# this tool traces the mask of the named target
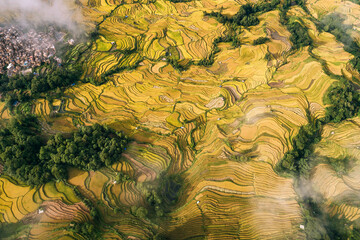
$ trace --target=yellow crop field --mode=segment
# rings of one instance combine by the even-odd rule
[[[302,233],[297,230],[296,220],[300,210],[295,199],[295,195],[290,180],[278,178],[269,165],[265,163],[259,163],[241,164],[222,160],[224,163],[220,165],[219,160],[206,156],[202,157],[207,163],[197,161],[189,170],[189,178],[191,192],[186,199],[181,199],[185,205],[173,213],[175,219],[181,219],[181,221],[173,221],[167,225],[171,230],[171,236],[178,239],[184,239],[200,235],[207,235],[211,238],[246,236],[250,238],[256,238],[269,239],[274,238],[274,234],[281,234],[276,237],[296,234],[298,238],[302,238]],[[284,225],[279,225],[275,226],[267,221],[268,218],[274,219],[279,210],[276,208],[281,208],[281,219],[273,221],[284,221]],[[195,221],[205,221],[207,228],[203,229]],[[287,219],[292,219],[294,225],[287,223]],[[209,166],[205,169],[198,166]],[[181,232],[186,232],[188,235],[182,235]],[[241,170],[241,175],[235,174]]]
[[[315,151],[319,157],[325,156],[331,156],[332,158],[339,159],[349,158],[354,160],[352,168],[348,173],[341,176],[336,172],[333,167],[327,164],[319,164],[313,171],[311,178],[312,183],[315,189],[320,192],[326,201],[326,205],[332,215],[336,214],[342,216],[351,221],[354,221],[360,217],[359,212],[360,209],[356,205],[356,199],[351,196],[356,196],[356,192],[359,188],[359,180],[360,182],[359,169],[360,166],[358,161],[360,152],[359,147],[360,139],[358,134],[360,130],[358,124],[360,120],[356,118],[350,121],[335,125],[326,126],[323,131],[323,140],[316,145]]]
[[[80,202],[80,200],[75,196],[73,191],[68,187],[60,183],[55,183],[51,182],[40,187],[36,189],[28,186],[24,186],[16,184],[12,180],[8,178],[3,177],[0,178],[1,190],[0,200],[1,212],[1,221],[12,222],[16,222],[23,219],[26,215],[31,214],[37,210],[42,204],[45,201],[59,200],[67,204],[70,204]]]
[[[216,239],[312,239],[311,232],[316,210],[320,209],[322,218],[344,221],[350,233],[360,237],[358,192],[360,188],[360,120],[357,102],[359,70],[354,62],[359,58],[349,47],[359,46],[360,33],[359,25],[360,5],[350,1],[326,0],[291,1],[243,1],[208,0],[190,1],[162,0],[121,1],[117,0],[80,0],[76,3],[82,16],[81,22],[89,28],[86,47],[80,58],[82,71],[81,80],[68,87],[59,88],[60,94],[41,93],[27,105],[6,100],[0,103],[2,126],[6,126],[9,119],[23,113],[32,113],[40,118],[43,141],[55,134],[62,134],[67,137],[81,127],[102,124],[127,136],[129,141],[109,163],[100,162],[119,148],[114,142],[102,147],[98,158],[92,156],[103,168],[66,166],[67,178],[32,187],[18,182],[6,174],[8,165],[1,163],[4,153],[0,153],[0,223],[23,223],[29,225],[29,239],[89,239],[88,232],[96,239]],[[338,23],[328,26],[323,25],[325,17],[332,14],[343,14],[346,31],[342,33],[351,39],[351,43],[345,41],[330,28],[336,28]],[[333,87],[345,85],[353,91],[344,93]],[[55,153],[50,151],[49,155],[58,164],[65,164],[63,159],[55,158]],[[324,220],[319,231],[329,229]],[[99,137],[92,145],[101,144],[103,139]],[[318,209],[311,209],[313,200],[317,202]],[[346,112],[349,108],[357,112],[351,115]],[[292,161],[287,170],[285,161]],[[63,150],[63,146],[53,151]],[[329,115],[333,110],[336,116]]]

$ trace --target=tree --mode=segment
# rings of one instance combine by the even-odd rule
[[[8,174],[30,185],[37,185],[46,183],[54,179],[67,179],[67,167],[71,166],[85,170],[96,170],[105,166],[109,166],[119,159],[128,141],[126,136],[107,127],[97,124],[87,127],[82,127],[68,138],[60,134],[56,134],[47,140],[41,136],[41,132],[38,120],[33,115],[19,115],[10,121],[7,127],[0,130],[0,160],[4,166],[4,171]]]
[[[348,83],[344,83],[331,89],[330,90],[327,96],[329,102],[333,104],[326,108],[326,112],[325,121],[328,122],[339,122],[345,119],[354,117],[359,111],[360,101],[360,96],[355,90],[352,85]]]
[[[269,41],[270,41],[270,39],[266,37],[261,37],[259,38],[255,40],[254,39],[253,45],[260,45],[265,43]]]
[[[294,21],[286,25],[288,29],[291,33],[291,35],[290,39],[294,46],[294,48],[296,48],[308,46],[312,44],[312,40],[309,35],[306,27],[304,27],[301,23],[297,21]]]
[[[137,209],[135,213],[136,216],[142,219],[145,219],[146,218],[148,213],[147,209],[144,208],[144,207],[141,207],[137,208]]]

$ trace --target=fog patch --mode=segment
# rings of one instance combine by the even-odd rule
[[[3,24],[19,25],[23,27],[30,27],[55,26],[63,28],[75,35],[82,34],[83,30],[79,23],[81,22],[82,16],[78,7],[74,4],[74,0],[0,0],[0,18]]]

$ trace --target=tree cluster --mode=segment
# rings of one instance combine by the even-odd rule
[[[253,4],[248,3],[246,4],[241,6],[238,12],[231,18],[231,22],[235,23],[236,25],[248,27],[246,26],[253,26],[258,25],[260,21],[259,20],[255,15],[256,11],[256,9]]]
[[[81,68],[77,65],[67,65],[59,66],[54,63],[50,64],[44,65],[35,72],[26,75],[20,74],[10,77],[4,74],[0,76],[0,91],[5,98],[12,104],[16,101],[25,101],[39,96],[39,94],[43,93],[60,88],[64,87],[69,86],[74,83],[79,81],[82,74]]]
[[[306,13],[308,10],[306,7],[305,0],[295,0],[297,1],[289,0],[284,0],[281,6],[280,19],[281,24],[286,25],[287,28],[291,34],[290,40],[293,44],[293,48],[296,49],[303,47],[312,45],[313,42],[308,33],[308,31],[306,27],[301,20],[295,17],[289,19],[287,15],[287,13],[290,7],[294,5],[298,5],[305,9]]]
[[[360,96],[353,86],[348,83],[341,83],[341,85],[331,88],[327,94],[327,101],[332,104],[326,108],[325,117],[321,119],[313,120],[309,117],[309,124],[301,127],[297,136],[292,140],[292,150],[286,153],[281,162],[282,169],[292,172],[298,175],[306,173],[310,168],[310,156],[313,150],[313,145],[321,140],[321,131],[322,125],[332,122],[337,123],[349,118],[351,118],[358,114],[360,109]],[[340,173],[346,171],[349,165],[349,159],[337,159],[329,158],[324,160],[335,168],[335,170]]]
[[[261,37],[259,38],[255,40],[254,39],[253,45],[260,45],[265,43],[269,41],[270,41],[270,39],[266,37]]]
[[[344,83],[340,85],[332,88],[327,95],[328,101],[332,105],[326,108],[325,122],[334,122],[336,123],[346,119],[354,117],[359,112],[360,102],[360,97],[359,93],[355,90],[353,86],[348,83]]]
[[[355,56],[354,58],[350,60],[350,64],[352,65],[354,69],[360,72],[360,48],[358,44],[351,35],[352,27],[351,25],[344,24],[345,18],[344,16],[338,13],[333,13],[325,16],[321,21],[321,27],[323,30],[332,34],[336,37],[336,39],[344,44],[344,49]]]
[[[350,25],[344,24],[345,20],[346,20],[345,16],[342,15],[338,13],[334,13],[327,15],[321,19],[321,28],[325,31],[330,33],[334,35],[336,39],[344,44],[344,49],[352,54],[356,56],[360,55],[359,51],[360,49],[358,45],[351,35],[352,26]]]
[[[161,218],[165,216],[171,211],[171,209],[177,202],[183,186],[184,182],[183,178],[179,175],[175,174],[170,175],[166,174],[161,174],[159,185],[155,188],[148,189],[145,194],[146,204],[144,207],[132,206],[131,209],[131,213],[136,216],[142,219],[146,219],[147,218],[152,220]]]
[[[148,209],[150,216],[161,217],[165,214],[169,213],[172,207],[177,203],[180,193],[180,191],[184,183],[183,178],[179,175],[174,174],[170,175],[165,175],[161,176],[161,180],[159,186],[156,190],[150,191],[146,196],[147,203],[148,205]]]
[[[360,74],[360,56],[355,56],[354,58],[350,60],[350,63],[354,69],[358,71]]]
[[[351,35],[352,27],[351,25],[344,24],[345,18],[344,16],[338,13],[334,13],[325,16],[321,21],[321,28],[326,31],[334,35],[336,39],[344,44],[344,49],[355,56],[354,58],[350,60],[350,63],[354,69],[360,72],[360,48],[356,40],[355,41]]]
[[[352,2],[360,5],[360,0],[349,0]]]
[[[215,55],[219,52],[220,52],[220,48],[217,45],[217,43],[213,43],[213,49],[208,57],[205,58],[200,60],[197,64],[197,65],[204,66],[210,66],[214,63],[215,59]]]
[[[219,43],[224,42],[231,42],[233,47],[240,47],[241,43],[238,37],[236,37],[236,28],[231,28],[231,29],[230,33],[222,37],[218,37],[214,39],[213,44],[213,48],[209,56],[205,58],[200,60],[197,64],[197,65],[204,66],[210,66],[214,63],[215,59],[215,55],[219,52],[220,52],[220,48],[218,46]]]
[[[97,124],[95,124],[90,127],[80,127],[78,131],[74,132],[70,138],[65,138],[62,134],[57,134],[48,140],[47,144],[40,149],[39,155],[40,159],[49,160],[53,163],[62,165],[63,164],[73,166],[85,170],[95,170],[105,166],[111,166],[115,160],[120,158],[121,154],[127,143],[127,138],[122,133],[114,131],[106,126],[104,126]]]
[[[360,229],[357,223],[353,224],[343,216],[340,216],[336,214],[332,216],[323,209],[320,204],[321,204],[323,200],[312,198],[314,197],[307,196],[302,200],[301,204],[303,208],[303,212],[305,221],[305,232],[308,240],[309,239],[319,240],[324,239],[335,239],[339,240],[346,239],[354,240],[360,238]]]
[[[133,206],[132,206],[130,210],[131,210],[131,214],[132,214],[137,217],[141,219],[146,219],[148,216],[148,210],[146,208],[139,206],[141,207]]]
[[[172,175],[168,175],[162,176],[162,177],[158,191],[159,195],[162,199],[165,206],[170,206],[168,207],[175,205],[178,200],[180,192],[181,189],[184,183],[184,179],[180,175],[176,174],[170,174]]]
[[[306,8],[306,0],[284,0],[282,1],[281,10],[284,11],[286,13],[289,9],[291,6],[298,5],[302,7],[302,8]]]
[[[230,33],[223,37],[219,37],[214,40],[213,45],[213,49],[209,56],[205,58],[200,60],[196,65],[208,66],[213,65],[215,56],[220,50],[218,47],[218,43],[223,42],[231,42],[234,47],[240,47],[241,43],[237,35],[237,30],[239,30],[241,25],[246,27],[251,26],[259,25],[259,21],[256,15],[259,13],[266,12],[273,10],[280,4],[280,0],[273,0],[271,1],[265,1],[257,4],[253,4],[249,3],[242,5],[237,13],[232,17],[224,15],[220,12],[204,12],[205,16],[215,17],[220,23],[227,24],[230,28]],[[270,39],[264,38],[259,40],[260,42],[256,42],[256,44],[262,44],[261,41],[266,41]]]
[[[297,49],[301,47],[309,46],[312,44],[312,40],[309,35],[308,32],[307,28],[301,23],[298,21],[294,21],[292,22],[287,24],[287,28],[291,34],[290,39],[290,40],[293,44],[293,46],[296,50]]]
[[[252,159],[248,156],[239,154],[237,155],[232,155],[231,154],[230,159],[237,162],[247,162],[251,160]]]
[[[40,135],[41,131],[37,119],[32,116],[18,116],[11,120],[7,127],[0,130],[0,159],[4,166],[4,172],[22,181],[30,184],[43,183],[49,181],[51,178],[51,173],[43,162],[41,162],[38,156],[41,147],[45,144],[45,140]]]
[[[306,125],[301,127],[297,135],[292,142],[292,150],[287,152],[281,162],[282,168],[286,170],[294,173],[298,175],[307,172],[309,169],[309,158],[312,152],[313,145],[321,140],[321,135],[320,131],[321,127],[321,122],[318,120],[313,120],[309,118],[310,123]]]
[[[204,14],[207,16],[215,17],[220,23],[228,23],[233,24],[239,26],[246,26],[244,27],[253,26],[259,24],[259,20],[256,15],[258,13],[267,12],[273,10],[279,5],[280,1],[281,0],[272,0],[271,2],[267,1],[261,3],[255,4],[248,3],[241,6],[239,10],[233,17],[229,17],[224,15],[219,12],[215,12],[213,11],[209,13],[205,12]]]
[[[233,47],[240,47],[241,44],[239,39],[236,35],[236,29],[232,29],[230,34],[227,34],[226,36],[215,38],[213,44],[215,48],[215,52],[217,47],[219,43],[224,42],[231,42]]]
[[[125,182],[131,180],[131,177],[128,175],[122,172],[118,172],[115,178],[115,181],[118,182]]]
[[[23,222],[24,221],[19,221],[15,223],[8,223],[4,221],[2,222],[0,222],[0,239],[5,239],[3,240],[10,239],[21,239],[20,236],[28,236],[29,233],[31,229],[31,225],[29,223],[29,225]]]
[[[95,227],[93,223],[89,222],[85,222],[81,223],[77,222],[71,222],[69,227],[67,227],[67,230],[75,233],[80,235],[81,236],[86,239],[98,239],[98,238],[100,234],[98,227]]]
[[[349,169],[351,169],[353,161],[353,159],[352,159],[347,156],[343,157],[341,157],[335,158],[331,157],[327,157],[324,159],[326,163],[327,163],[332,166],[332,167],[339,176],[343,176],[342,175],[347,173]]]
[[[41,130],[37,119],[32,116],[19,116],[13,119],[7,127],[0,130],[0,159],[4,166],[4,171],[8,174],[30,185],[37,185],[46,183],[54,179],[67,179],[67,167],[71,166],[77,168],[84,170],[96,170],[104,166],[109,166],[119,158],[127,143],[127,138],[122,133],[113,131],[108,127],[97,124],[89,127],[81,127],[68,138],[60,134],[53,136],[48,140],[41,136]]]
[[[180,61],[174,58],[167,58],[167,62],[175,69],[176,69],[180,71],[184,71],[188,69],[189,69],[189,68],[192,63],[192,61]]]

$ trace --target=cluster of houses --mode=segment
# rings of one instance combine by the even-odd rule
[[[57,33],[52,29],[47,32],[38,32],[34,30],[22,31],[21,29],[11,26],[13,27],[0,27],[0,74],[8,74],[9,76],[20,73],[31,72],[34,67],[39,66],[43,63],[50,62],[51,57],[60,64],[62,60],[55,56],[56,51],[55,44],[58,40]]]

